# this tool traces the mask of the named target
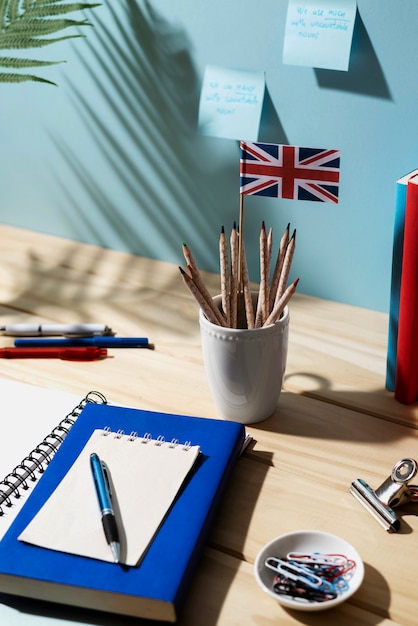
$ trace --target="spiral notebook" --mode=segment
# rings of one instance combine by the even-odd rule
[[[112,485],[113,500],[121,544],[120,562],[135,567],[143,556],[200,453],[199,445],[181,444],[176,440],[166,442],[163,438],[153,439],[149,436],[139,436],[135,433],[127,434],[105,430],[95,430],[71,468],[51,496],[19,537],[19,539],[45,548],[97,559],[113,562],[113,556],[104,536],[93,482],[90,470],[90,454],[95,452],[107,466]]]
[[[0,435],[2,443],[2,449],[0,457],[0,541],[26,501],[30,493],[88,400],[102,402],[106,399],[96,391],[84,397],[57,390],[47,389],[16,381],[0,379],[0,404],[2,408],[2,414],[0,422]]]
[[[222,420],[163,413],[103,404],[88,403],[77,419],[39,482],[0,544],[0,592],[141,618],[169,621],[176,621],[213,520],[245,441],[245,429],[241,424]],[[90,451],[91,437],[103,436],[96,431],[109,430],[125,440],[113,443],[111,456],[106,461],[112,476],[112,456],[125,445],[148,447],[148,443],[141,443],[151,433],[152,456],[157,459],[158,445],[165,439],[165,456],[191,454],[187,462],[192,468],[152,538],[137,566],[131,567],[88,556],[79,556],[65,551],[48,549],[19,539],[53,495],[65,477],[70,476],[83,451]],[[141,535],[141,525],[146,525],[152,500],[165,500],[154,481],[160,472],[164,484],[169,479],[161,461],[157,462],[153,471],[138,469],[135,461],[125,466],[124,486],[116,488],[125,489],[134,502],[137,533]],[[67,502],[65,513],[77,515],[81,506],[74,507]],[[192,449],[196,446],[201,450],[194,465]],[[101,541],[103,532],[100,521],[95,531]],[[99,513],[96,509],[90,513],[97,523]],[[153,488],[143,488],[145,478]],[[64,526],[69,530],[70,524],[67,519]],[[82,476],[89,482],[85,469]]]

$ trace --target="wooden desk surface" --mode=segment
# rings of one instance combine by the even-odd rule
[[[269,420],[247,429],[256,441],[239,461],[193,582],[179,624],[185,626],[301,624],[331,626],[416,624],[418,605],[415,576],[418,559],[418,505],[403,516],[400,533],[387,534],[347,491],[352,480],[360,476],[375,488],[382,483],[398,459],[418,456],[418,406],[402,406],[384,389],[387,333],[387,315],[297,294],[290,303],[291,320],[287,372],[277,411]],[[143,408],[212,417],[217,415],[207,387],[201,356],[197,306],[180,279],[178,266],[0,225],[0,324],[23,322],[101,322],[109,325],[121,336],[148,335],[156,350],[113,350],[106,360],[86,363],[40,360],[0,360],[0,376],[78,393],[95,388],[104,392],[112,401]],[[339,608],[319,613],[287,612],[258,588],[253,575],[253,562],[262,546],[276,536],[289,531],[309,528],[328,531],[343,537],[355,546],[366,564],[365,580],[359,591]],[[51,623],[103,624],[134,624],[136,620],[117,620],[67,609],[47,610]],[[29,605],[24,604],[25,624],[40,623]],[[213,294],[219,290],[219,276],[206,274],[205,278]],[[0,337],[0,346],[13,345],[13,337]]]

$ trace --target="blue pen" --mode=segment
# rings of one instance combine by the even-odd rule
[[[150,347],[148,338],[144,337],[125,337],[103,336],[94,336],[96,337],[60,338],[36,339],[15,339],[14,344],[17,347],[63,347],[86,346],[93,346],[103,348],[146,348]]]
[[[111,499],[111,493],[109,481],[106,471],[106,466],[95,452],[90,455],[90,464],[95,487],[102,518],[102,523],[106,540],[109,545],[116,563],[120,562],[120,544],[116,520]]]

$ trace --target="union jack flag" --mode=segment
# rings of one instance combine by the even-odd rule
[[[305,200],[338,203],[340,155],[340,150],[307,148],[275,144],[240,142],[240,149],[241,154],[240,163],[240,193],[298,200]]]

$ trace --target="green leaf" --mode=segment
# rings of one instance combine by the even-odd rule
[[[65,61],[48,61],[31,59],[27,59],[8,57],[0,57],[0,67],[6,67],[16,69],[23,69],[31,67],[36,67],[47,66],[64,62]]]
[[[40,77],[34,75],[26,74],[1,73],[0,73],[0,83],[20,83],[30,81],[50,84],[56,86],[56,83]]]
[[[80,33],[57,37],[48,36],[70,28],[83,28],[91,25],[87,19],[65,19],[64,15],[70,13],[98,7],[101,3],[91,2],[70,2],[63,0],[0,0],[0,50],[20,50],[40,48],[69,39],[83,37]],[[51,65],[59,62],[53,61],[41,61],[30,59],[17,60],[10,57],[0,58],[0,67],[12,67],[16,69],[38,66]],[[27,74],[7,73],[0,73],[0,82],[21,82],[31,80],[44,83],[55,84],[45,79]]]
[[[39,37],[48,34],[54,33],[69,27],[78,26],[90,25],[87,20],[80,21],[64,19],[31,19],[23,22],[19,21],[8,27],[6,38],[9,36],[26,36],[26,35]]]
[[[2,46],[3,43],[0,37],[0,49],[20,49],[39,48],[44,47],[52,43],[63,41],[67,39],[78,38],[85,36],[80,34],[78,35],[72,35],[64,36],[59,38],[41,39],[31,38],[29,37],[23,38],[14,37],[4,41],[6,45]]]
[[[62,4],[58,6],[35,6],[30,8],[30,17],[51,17],[81,10],[90,9],[94,8],[101,5],[98,3],[69,3],[67,4]],[[29,14],[29,11],[26,12]]]

